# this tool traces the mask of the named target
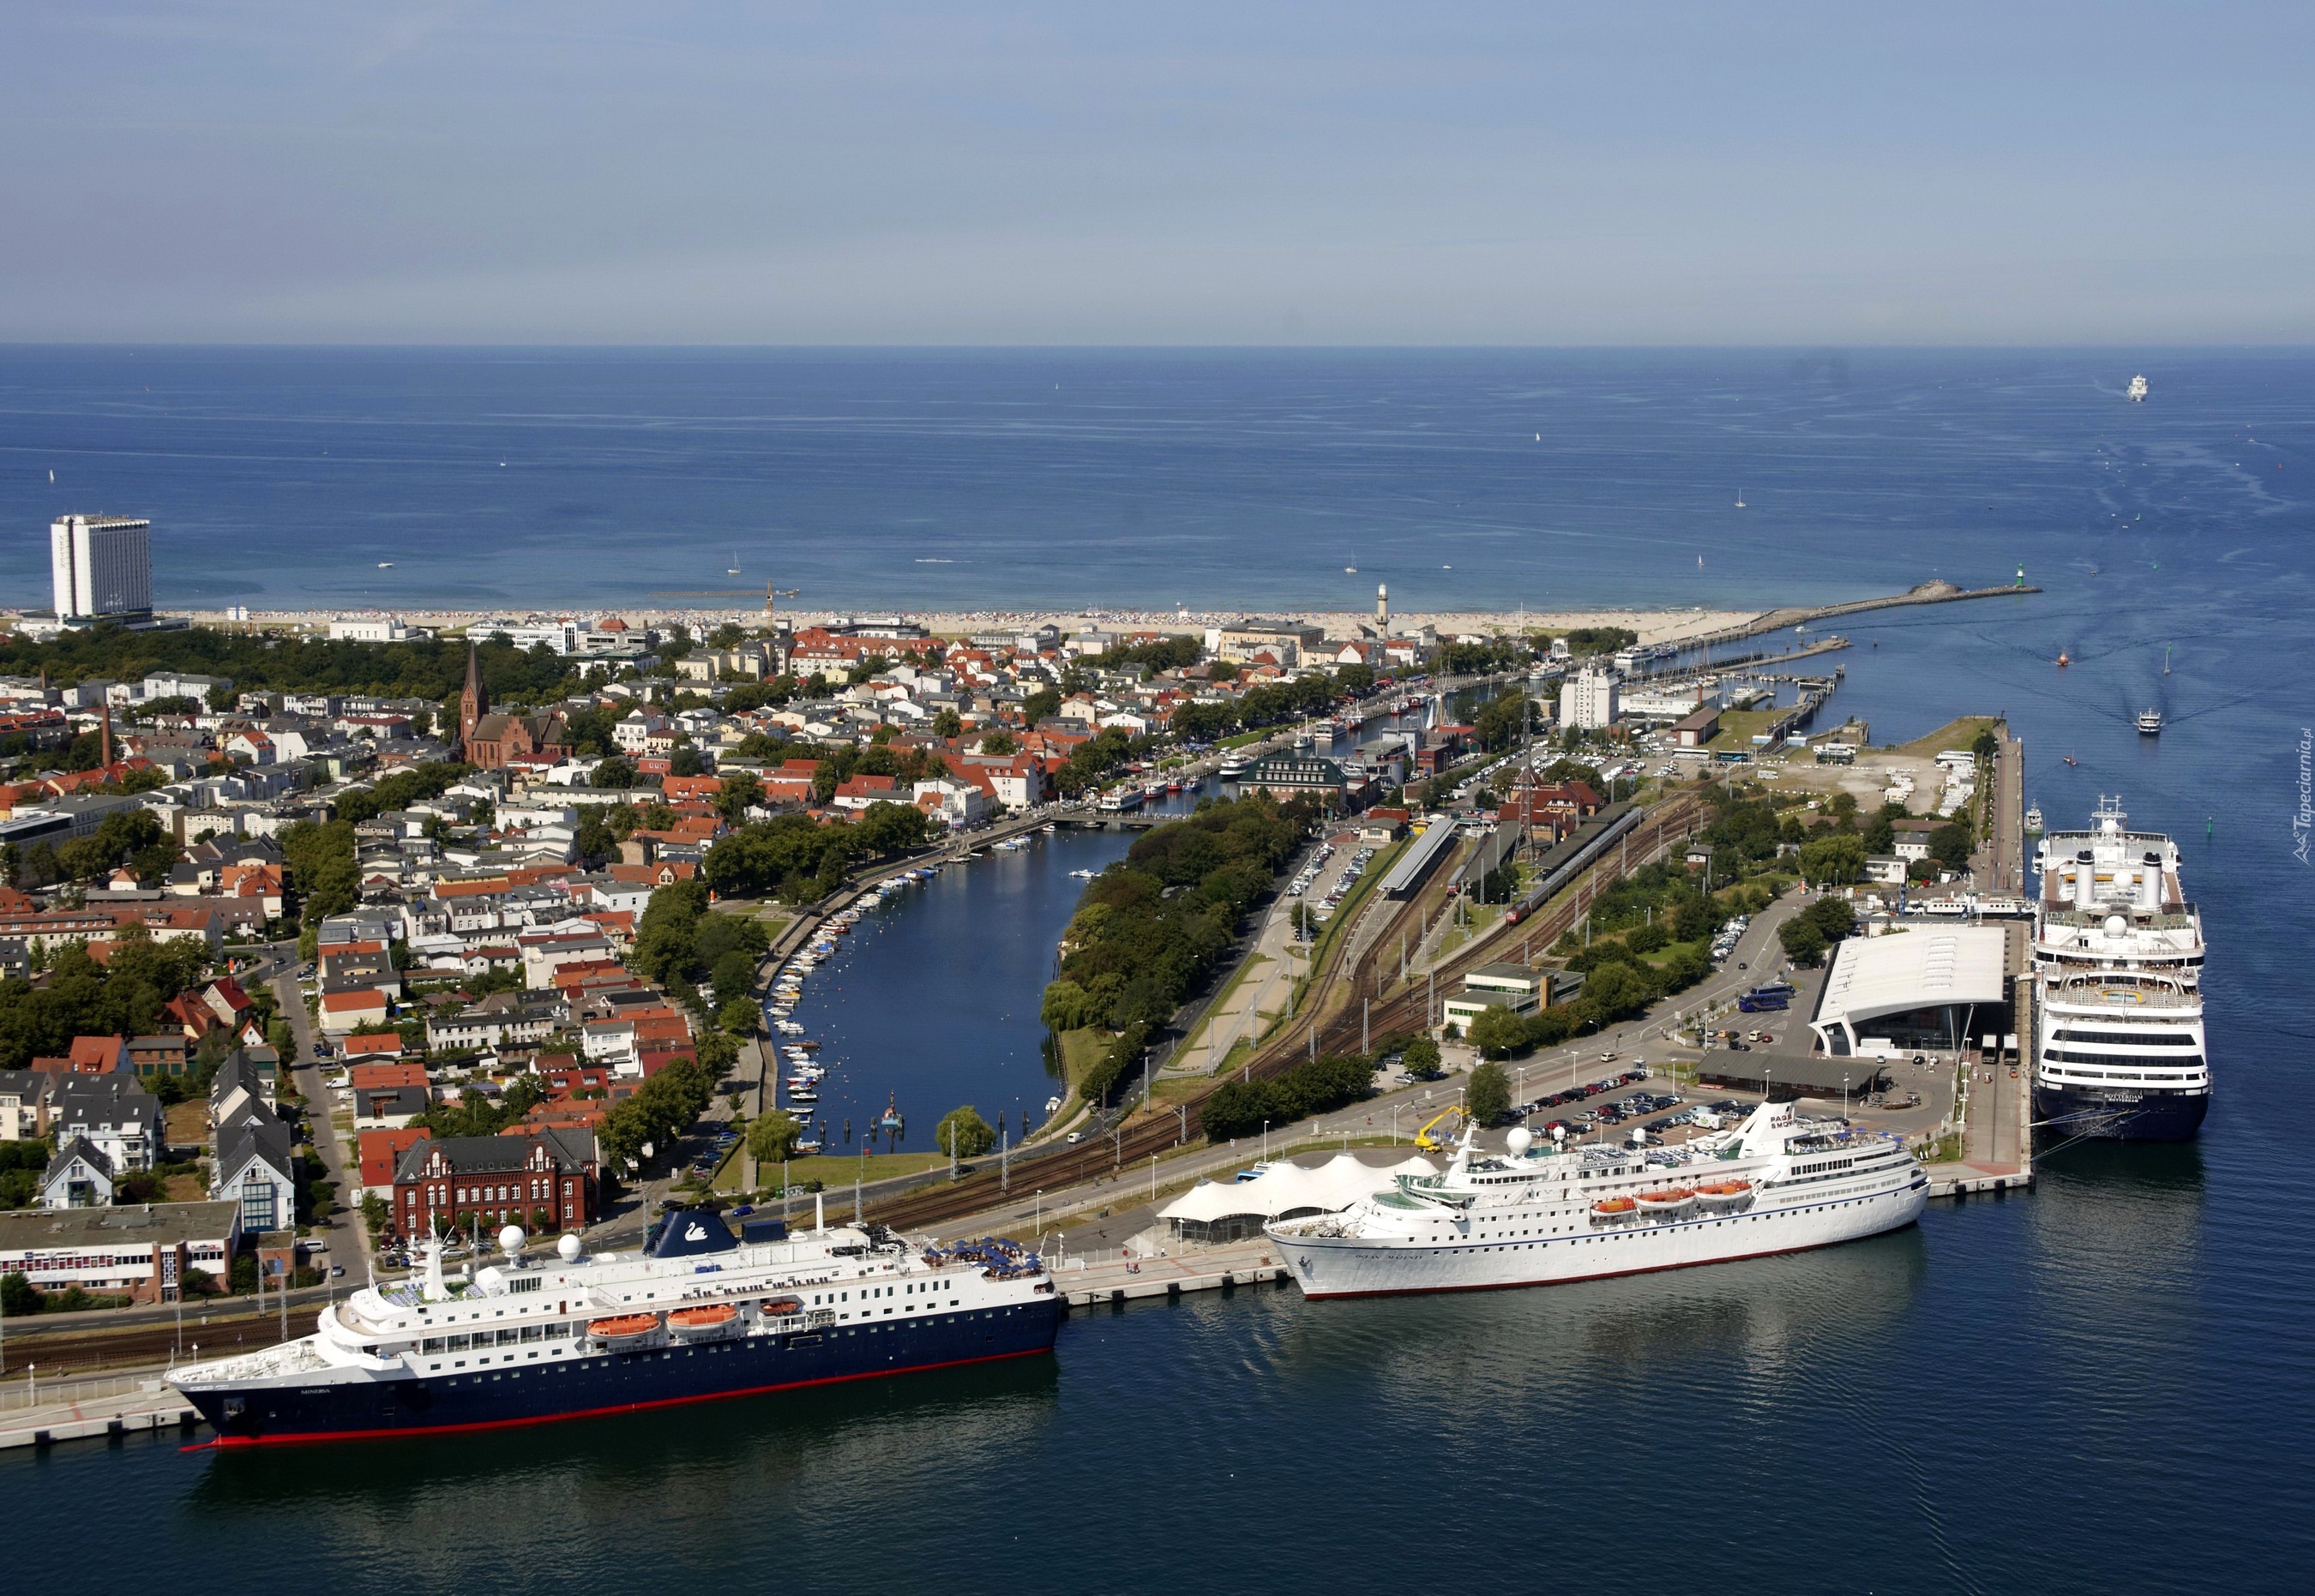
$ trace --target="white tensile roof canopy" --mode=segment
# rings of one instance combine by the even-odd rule
[[[1429,1160],[1414,1156],[1395,1166],[1378,1167],[1343,1153],[1313,1169],[1284,1160],[1272,1162],[1256,1179],[1242,1183],[1202,1181],[1158,1211],[1159,1219],[1210,1225],[1221,1219],[1239,1216],[1271,1220],[1296,1213],[1340,1211],[1373,1193],[1392,1188],[1401,1174],[1433,1175],[1439,1171]]]

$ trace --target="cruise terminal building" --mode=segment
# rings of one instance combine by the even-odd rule
[[[2005,964],[2007,927],[1922,925],[1880,935],[1847,938],[1837,944],[1809,1023],[1825,1055],[1837,1059],[1886,1055],[1920,1049],[1957,1050],[1985,1033],[2004,1034],[2013,1030]]]

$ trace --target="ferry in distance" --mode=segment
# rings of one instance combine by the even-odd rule
[[[1884,1233],[1915,1222],[1927,1203],[1928,1175],[1897,1137],[1800,1116],[1790,1104],[1761,1104],[1739,1126],[1670,1147],[1599,1145],[1539,1147],[1523,1127],[1511,1130],[1503,1155],[1480,1154],[1468,1130],[1446,1170],[1438,1175],[1407,1175],[1339,1213],[1270,1223],[1264,1232],[1282,1249],[1304,1294],[1314,1299],[1507,1288],[1557,1283],[1798,1251]]]
[[[2135,721],[2136,730],[2142,735],[2158,735],[2162,729],[2163,718],[2159,709],[2151,707],[2138,714]]]
[[[528,1255],[519,1226],[500,1232],[502,1261],[446,1281],[439,1245],[430,1246],[424,1275],[382,1286],[375,1282],[324,1308],[314,1334],[277,1346],[172,1369],[165,1377],[215,1428],[220,1449],[460,1432],[649,1409],[1051,1352],[1061,1304],[1041,1258],[1006,1240],[915,1246],[882,1226],[814,1226],[795,1236],[779,1219],[746,1219],[737,1237],[714,1210],[677,1209],[663,1216],[639,1253],[585,1255],[579,1237],[565,1234],[549,1257]]]
[[[2150,391],[2148,380],[2143,375],[2134,375],[2126,388],[2126,398],[2134,403],[2143,403],[2147,398]]]

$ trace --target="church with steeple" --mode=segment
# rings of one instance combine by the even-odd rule
[[[468,669],[459,705],[459,749],[464,761],[483,769],[501,769],[510,765],[554,764],[570,756],[568,722],[561,712],[528,715],[492,712],[481,675],[477,645],[470,639]]]
[[[471,748],[476,728],[488,711],[487,695],[482,680],[476,644],[470,638],[468,668],[460,700],[458,745],[462,754],[470,763],[474,762]]]

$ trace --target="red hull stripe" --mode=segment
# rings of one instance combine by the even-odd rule
[[[1303,1291],[1312,1300],[1344,1300],[1368,1298],[1487,1290],[1532,1289],[1751,1260],[1821,1249],[1826,1246],[1846,1245],[1845,1243],[1808,1243],[1796,1246],[1765,1249],[1759,1252],[1683,1263],[1605,1271],[1596,1273],[1547,1280],[1353,1291]],[[1869,1239],[1861,1236],[1849,1240]]]
[[[391,1427],[339,1432],[300,1432],[252,1437],[222,1435],[180,1450],[234,1450],[272,1445],[305,1445],[342,1441],[466,1433],[634,1413],[830,1385],[1002,1361],[1050,1352],[1050,1348],[1031,1348],[1016,1352],[716,1392],[518,1418],[421,1427]]]

